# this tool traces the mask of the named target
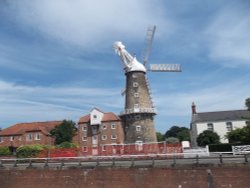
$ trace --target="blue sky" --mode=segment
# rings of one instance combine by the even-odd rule
[[[32,0],[13,1],[9,0],[0,0],[0,127],[4,128],[16,123],[25,122],[58,120],[69,119],[77,122],[81,116],[87,114],[94,106],[106,112],[113,112],[117,114],[124,109],[124,98],[120,95],[125,85],[125,77],[119,57],[113,52],[112,43],[118,40],[122,41],[131,54],[135,53],[140,61],[147,27],[152,24],[157,26],[156,32],[153,44],[153,48],[149,58],[149,63],[169,63],[182,64],[182,73],[164,73],[148,72],[147,75],[151,85],[154,102],[158,111],[155,121],[157,131],[164,132],[174,125],[189,127],[191,116],[191,103],[196,102],[198,112],[244,109],[244,103],[246,98],[250,97],[249,75],[250,63],[250,1],[246,0],[191,0],[187,1],[181,0],[172,1],[168,0],[128,0],[124,1],[116,0],[99,1],[95,0]]]

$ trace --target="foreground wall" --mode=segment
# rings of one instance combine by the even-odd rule
[[[0,187],[3,188],[76,188],[134,188],[250,188],[250,165],[243,165],[239,166],[216,166],[196,167],[192,166],[168,168],[122,168],[100,167],[92,169],[81,168],[61,169],[30,169],[22,170],[14,169],[8,170],[4,169],[0,169]]]

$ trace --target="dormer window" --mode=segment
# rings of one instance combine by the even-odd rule
[[[93,115],[93,118],[96,119],[97,117],[97,115]]]

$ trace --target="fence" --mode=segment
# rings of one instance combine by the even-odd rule
[[[239,146],[232,146],[232,151],[234,155],[241,154],[243,154],[250,153],[250,145],[243,145]]]
[[[42,151],[38,156],[39,157],[47,157],[51,158],[60,157],[76,157],[97,156],[119,156],[142,155],[163,154],[169,154],[182,153],[182,149],[181,144],[167,144],[164,142],[161,142],[157,143],[151,143],[127,144],[105,145],[93,147],[71,148],[65,149],[59,148],[55,148]]]

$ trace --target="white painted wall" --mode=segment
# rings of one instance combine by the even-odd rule
[[[225,137],[228,131],[227,130],[226,122],[205,122],[201,123],[196,123],[197,127],[197,136],[204,131],[207,130],[207,124],[209,123],[213,123],[214,131],[215,132],[220,136],[220,141],[223,143],[228,143],[228,141]],[[246,126],[245,120],[239,120],[237,121],[229,121],[233,123],[232,124],[233,130],[237,128],[244,128],[242,127]],[[229,122],[228,120],[227,122]]]
[[[90,115],[90,124],[93,125],[101,124],[101,121],[103,117],[104,113],[94,108],[95,109],[91,110]]]

